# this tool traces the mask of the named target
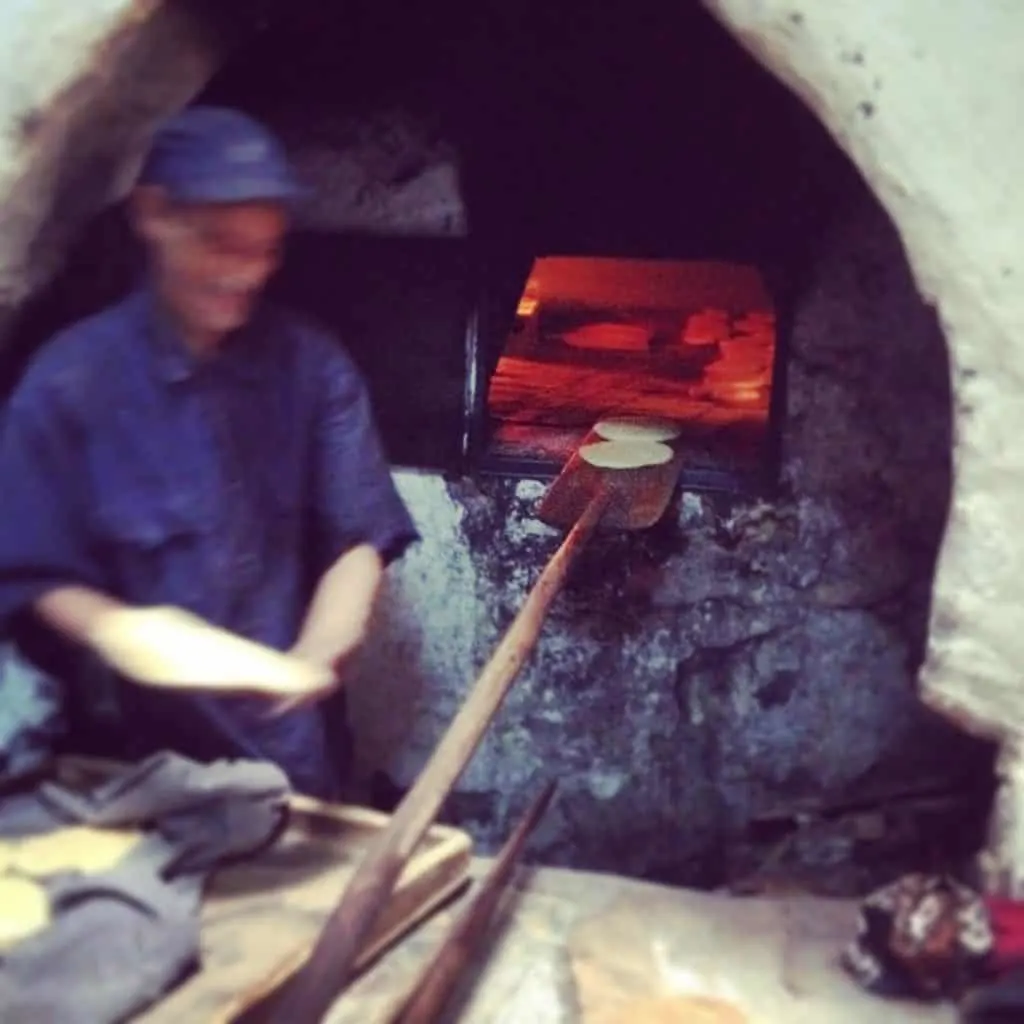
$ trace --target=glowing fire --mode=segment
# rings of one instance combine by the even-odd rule
[[[488,406],[500,424],[497,436],[528,449],[527,433],[536,432],[535,447],[544,448],[546,432],[586,430],[603,414],[626,411],[689,422],[698,430],[767,425],[775,346],[775,323],[770,300],[756,269],[728,264],[551,257],[536,261],[517,305],[517,327],[510,337],[489,387]]]

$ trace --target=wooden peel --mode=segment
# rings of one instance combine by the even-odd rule
[[[482,739],[509,688],[535,644],[548,609],[604,509],[605,497],[593,501],[549,562],[423,771],[397,808],[386,831],[364,857],[346,887],[339,904],[326,923],[306,967],[280,995],[268,1019],[277,1024],[312,1024],[323,1017],[335,997],[347,984],[360,951],[404,867]]]
[[[435,955],[424,967],[398,1012],[391,1019],[389,1024],[433,1024],[455,990],[460,975],[472,958],[489,926],[512,877],[525,844],[549,805],[555,790],[555,782],[549,782],[530,806],[502,848],[493,866],[470,905],[454,925]]]
[[[549,525],[564,529],[571,528],[591,502],[607,494],[607,504],[599,524],[602,530],[637,530],[650,528],[662,518],[672,497],[682,469],[683,453],[670,444],[674,452],[672,460],[664,464],[633,469],[606,470],[593,467],[581,457],[578,450],[573,454],[538,506],[538,518]],[[590,433],[581,446],[603,440],[597,433]]]
[[[600,523],[607,522],[620,529],[640,529],[654,524],[668,505],[682,464],[679,456],[665,465],[636,470],[596,470],[574,455],[553,485],[540,509],[542,519],[554,525],[571,525],[570,532],[541,574],[422,773],[397,808],[384,835],[362,860],[325,927],[307,965],[279,998],[270,1017],[277,1024],[312,1024],[323,1017],[336,995],[349,983],[358,954],[404,867],[475,752],[511,686],[536,643],[547,612],[587,540]]]

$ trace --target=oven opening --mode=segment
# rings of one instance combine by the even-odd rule
[[[731,489],[764,478],[770,459],[777,355],[775,306],[761,273],[754,265],[730,262],[556,255],[534,259],[493,372],[486,385],[487,444],[482,466],[492,472],[555,474],[600,418],[623,417],[673,421],[682,427],[689,486]]]

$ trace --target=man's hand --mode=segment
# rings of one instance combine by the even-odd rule
[[[302,707],[308,707],[321,701],[336,691],[344,682],[345,671],[360,644],[353,642],[340,651],[332,650],[318,650],[299,641],[288,653],[302,663],[312,666],[315,672],[328,674],[331,680],[330,684],[319,690],[289,698],[275,704],[270,713],[271,717],[276,717]]]
[[[289,653],[299,661],[331,676],[333,684],[318,692],[299,695],[279,703],[271,713],[276,715],[320,701],[341,684],[346,667],[364,641],[375,598],[382,580],[383,566],[379,554],[370,545],[360,545],[343,554],[329,569],[319,583],[298,640]]]

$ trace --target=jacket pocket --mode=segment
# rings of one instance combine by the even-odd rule
[[[202,550],[205,533],[198,504],[190,508],[187,499],[173,500],[165,494],[148,494],[123,490],[119,494],[106,496],[94,513],[94,536],[112,595],[126,602],[146,605],[164,603],[195,607],[204,589]]]

